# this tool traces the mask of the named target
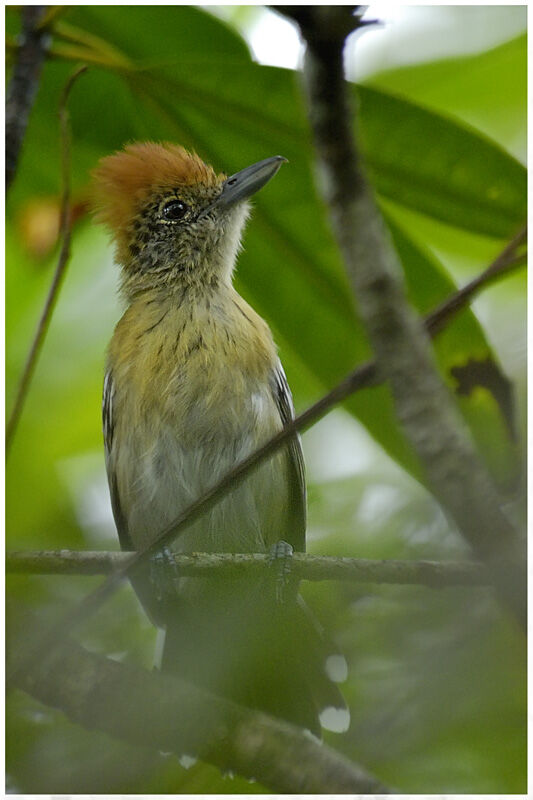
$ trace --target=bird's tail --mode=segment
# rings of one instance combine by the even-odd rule
[[[229,592],[227,585],[213,585],[205,602],[188,606],[183,600],[167,619],[166,636],[161,665],[162,670],[174,673],[194,684],[239,703],[272,714],[309,730],[317,736],[321,735],[320,714],[327,708],[347,711],[344,700],[338,688],[328,675],[326,663],[331,653],[314,619],[299,597],[297,603],[278,604],[265,601],[264,594],[248,584]]]

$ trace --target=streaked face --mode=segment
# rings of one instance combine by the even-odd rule
[[[157,274],[172,272],[179,281],[179,275],[190,277],[195,273],[231,274],[232,264],[228,266],[228,260],[235,258],[241,233],[248,211],[247,203],[243,200],[228,207],[214,203],[222,194],[223,180],[217,185],[177,186],[156,190],[141,202],[126,232],[128,262],[125,266],[130,274],[134,272]]]

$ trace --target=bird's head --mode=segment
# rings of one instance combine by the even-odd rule
[[[97,218],[109,228],[116,245],[116,257],[123,269],[123,289],[129,298],[146,289],[230,281],[243,227],[249,210],[247,199],[258,190],[276,173],[284,158],[276,156],[254,164],[228,178],[225,174],[218,174],[195,154],[175,145],[150,143],[129,144],[124,150],[102,159],[93,173],[93,197]]]

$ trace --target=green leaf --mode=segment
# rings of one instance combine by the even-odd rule
[[[85,6],[71,7],[68,21],[107,41],[136,61],[146,61],[151,64],[193,60],[199,63],[206,62],[212,64],[217,61],[250,62],[250,53],[242,38],[236,35],[233,30],[222,21],[191,6],[176,6],[138,5],[128,8],[127,12],[116,6]]]
[[[472,125],[525,163],[526,157],[527,125],[527,37],[525,33],[488,51],[473,55],[402,67],[372,76],[367,85],[398,95],[407,95],[411,101]]]
[[[359,87],[362,142],[377,190],[387,198],[452,225],[497,238],[509,238],[524,224],[527,214],[527,175],[523,166],[501,148],[465,125],[444,117],[399,97],[367,87]]]

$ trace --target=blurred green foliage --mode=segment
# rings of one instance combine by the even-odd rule
[[[10,456],[7,474],[7,541],[9,547],[95,549],[116,547],[105,486],[99,412],[104,352],[120,310],[115,294],[116,272],[105,235],[91,225],[86,210],[89,173],[100,157],[134,139],[175,140],[195,150],[228,174],[262,158],[281,152],[290,162],[258,198],[238,266],[237,288],[272,325],[298,409],[317,398],[370,353],[313,179],[313,153],[297,74],[253,63],[242,39],[226,24],[195,8],[183,6],[65,6],[56,23],[51,49],[31,119],[16,180],[8,199],[6,234],[6,372],[9,409],[58,254],[54,236],[60,186],[58,104],[64,84],[78,62],[92,67],[74,88],[69,105],[73,132],[72,192],[77,214],[69,269]],[[349,658],[350,674],[344,690],[353,714],[349,733],[329,736],[331,743],[404,792],[512,793],[525,791],[525,659],[520,635],[486,590],[324,585],[303,587],[312,606]],[[526,184],[519,143],[525,124],[525,36],[521,36],[487,53],[386,72],[356,90],[361,111],[360,130],[367,162],[402,262],[411,300],[424,314],[450,293],[457,275],[474,274],[488,264],[526,220]],[[354,395],[344,406],[349,425],[363,424],[376,445],[361,437],[367,466],[342,478],[310,482],[310,541],[315,552],[379,558],[467,558],[466,547],[419,482],[418,465],[396,422],[389,393],[382,387]],[[250,793],[263,788],[199,764],[186,771],[174,758],[135,749],[70,724],[59,714],[16,692],[8,696],[8,767],[11,791],[27,793]],[[490,291],[498,330],[483,325],[472,311],[464,311],[436,343],[435,354],[445,379],[454,388],[450,370],[471,358],[499,360],[506,355],[505,326],[523,336],[524,276],[518,275]],[[155,634],[126,586],[80,634],[87,647],[150,666]],[[516,487],[522,444],[511,437],[500,407],[488,390],[479,387],[458,405],[499,485]],[[8,600],[37,607],[49,619],[87,592],[92,579],[19,577],[8,579]],[[503,365],[521,387],[525,370],[524,345],[509,364]],[[18,9],[7,8],[7,31],[12,37],[18,29]],[[521,504],[514,497],[511,511],[519,518]],[[328,464],[328,451],[314,457]]]

